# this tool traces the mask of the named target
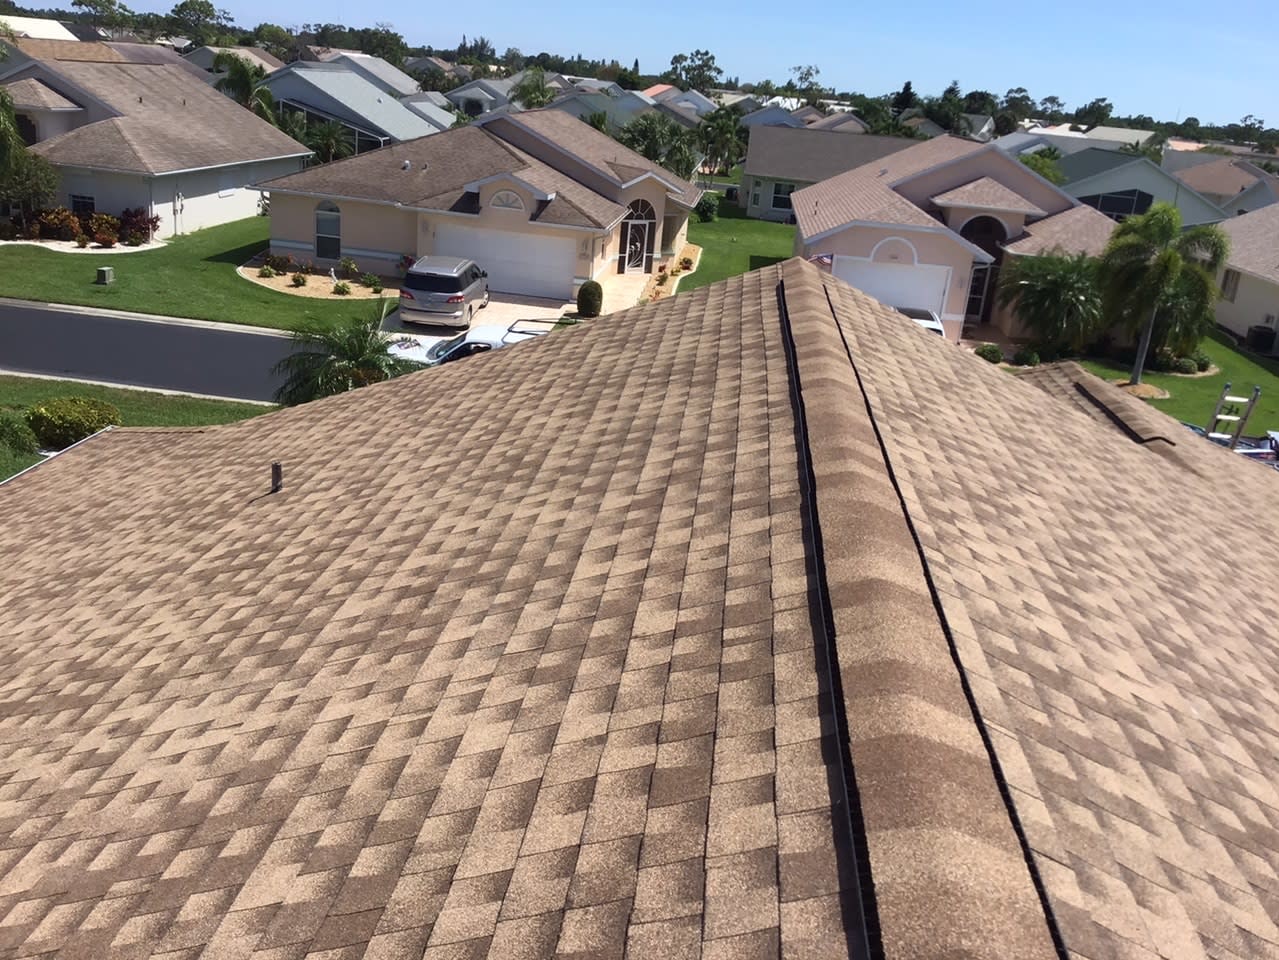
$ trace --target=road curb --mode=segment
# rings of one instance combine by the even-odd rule
[[[0,367],[0,376],[10,376],[31,379],[71,382],[120,390],[147,392],[176,397],[187,397],[197,399],[272,407],[279,406],[273,402],[246,398],[186,391],[176,389],[147,386],[65,375],[45,374]]]
[[[108,309],[97,307],[26,300],[14,298],[0,297],[0,306],[43,309],[66,313],[91,316],[98,316],[175,326],[183,326],[224,332],[241,333],[289,339],[291,332],[276,329],[195,319]]]

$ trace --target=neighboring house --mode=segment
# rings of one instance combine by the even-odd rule
[[[401,103],[419,115],[438,130],[450,129],[459,119],[451,104],[442,107],[426,97],[424,92],[401,99]]]
[[[678,88],[669,83],[657,83],[642,91],[647,96],[656,100],[672,91],[678,92]]]
[[[818,108],[810,104],[806,104],[792,111],[792,116],[807,125],[814,123],[823,118],[826,114]]]
[[[0,13],[0,28],[6,28],[17,38],[49,40],[79,41],[80,39],[69,27],[55,20],[49,19],[18,16]]]
[[[268,76],[262,84],[282,107],[305,113],[309,123],[337,121],[348,130],[358,153],[380,148],[388,143],[411,140],[437,132],[440,128],[437,122],[372,82],[366,74],[352,70],[348,64],[336,61],[296,61]]]
[[[1028,132],[1050,136],[1072,138],[1076,137],[1094,141],[1093,146],[1116,149],[1121,146],[1140,146],[1156,136],[1155,132],[1114,126],[1098,126],[1085,130],[1074,129],[1074,125],[1069,123],[1032,127]]]
[[[795,253],[829,261],[833,274],[886,304],[932,310],[941,318],[948,339],[958,341],[964,325],[994,322],[1011,335],[1017,334],[1008,315],[994,310],[998,272],[1005,255],[1034,255],[1053,248],[1069,253],[1101,253],[1115,224],[1054,186],[993,145],[947,136],[917,143],[799,191],[791,197],[797,222]],[[870,138],[825,134],[854,144]]]
[[[175,66],[203,82],[207,80],[207,74],[170,48],[153,44],[111,41],[92,42],[59,40],[18,39],[12,43],[0,41],[8,55],[0,61],[0,76],[12,73],[25,64],[67,62],[113,62]]]
[[[381,58],[363,53],[355,53],[326,58],[325,62],[345,67],[364,78],[386,92],[396,97],[404,97],[420,92],[420,86],[418,81]]]
[[[988,142],[995,136],[994,119],[988,115],[966,113],[961,115],[963,123],[962,129],[954,131],[954,135],[960,135],[979,142]],[[909,128],[926,137],[931,138],[948,134],[947,130],[927,117],[917,107],[904,112],[901,116],[902,125]]]
[[[1081,132],[1054,128],[1056,132],[1046,133],[1041,129],[1026,131],[1018,131],[996,138],[993,142],[1001,149],[1010,154],[1019,156],[1024,153],[1033,152],[1049,147],[1056,149],[1060,154],[1065,155],[1092,149],[1102,149],[1117,150],[1125,145],[1123,140],[1103,140],[1090,138]]]
[[[787,222],[793,217],[791,194],[804,187],[907,148],[916,142],[905,138],[870,136],[853,137],[830,131],[816,131],[778,126],[757,126],[752,128],[739,193],[739,202],[749,217]]]
[[[1279,203],[1266,206],[1227,220],[1219,225],[1230,239],[1230,253],[1220,280],[1221,296],[1216,307],[1217,324],[1241,338],[1246,338],[1250,329],[1259,325],[1279,333],[1279,207]],[[1271,353],[1279,353],[1279,336],[1272,341]]]
[[[362,51],[352,49],[334,48],[318,45],[304,45],[299,52],[301,60],[313,62],[324,62],[345,55],[360,55]]]
[[[300,169],[310,150],[211,88],[189,64],[125,63],[123,54],[105,44],[77,43],[86,57],[94,47],[100,60],[39,60],[26,56],[0,76],[0,83],[13,94],[21,132],[33,151],[56,166],[60,180],[56,203],[80,212],[103,212],[118,215],[126,208],[144,208],[160,218],[159,235],[165,237],[255,215],[260,197],[251,184]]]
[[[404,69],[407,73],[415,75],[425,75],[431,73],[436,73],[451,77],[463,82],[471,79],[472,71],[469,65],[453,63],[434,56],[425,56],[410,59],[404,63]]]
[[[1216,157],[1208,162],[1179,169],[1172,173],[1179,181],[1218,205],[1229,215],[1237,216],[1279,201],[1279,178],[1248,161],[1230,157]]]
[[[869,132],[869,126],[860,118],[850,111],[841,111],[832,113],[808,125],[809,129],[830,131],[853,134],[864,134]]]
[[[770,105],[756,110],[741,117],[740,122],[743,127],[770,126],[781,126],[795,128],[800,128],[805,126],[804,122],[793,115],[782,107],[775,105]]]
[[[510,91],[515,85],[515,78],[482,78],[467,82],[446,92],[445,96],[456,108],[472,117],[479,117],[510,103]]]
[[[748,114],[761,108],[764,104],[761,99],[757,98],[753,95],[739,91],[713,90],[709,92],[711,98],[718,106],[736,107],[744,114]]]
[[[225,426],[106,430],[0,486],[0,647],[4,692],[6,951],[15,957],[503,958],[1017,960],[1260,960],[1274,954],[1278,869],[1272,821],[1279,770],[1272,591],[1279,577],[1279,485],[1275,472],[1194,436],[1169,416],[1069,363],[1013,375],[943,341],[810,265],[792,260],[488,354]]]
[[[694,90],[684,91],[669,85],[659,85],[666,87],[657,94],[652,94],[648,90],[644,91],[645,95],[652,97],[656,102],[664,105],[669,108],[683,112],[691,112],[699,118],[703,117],[716,109],[718,105],[708,97]]]
[[[210,74],[214,73],[214,62],[219,54],[229,54],[239,57],[251,66],[261,68],[264,74],[268,74],[284,66],[283,62],[261,47],[225,47],[203,46],[185,55],[184,59]]]
[[[686,103],[679,103],[675,104],[655,100],[653,105],[656,111],[668,117],[685,128],[696,130],[702,122],[702,117],[693,105]]]
[[[549,105],[550,109],[560,110],[586,122],[593,114],[604,113],[611,131],[616,131],[640,116],[657,111],[654,101],[640,93],[633,91],[623,91],[620,95],[612,96],[602,93],[586,93],[576,91],[558,98]]]
[[[702,194],[695,187],[562,111],[546,109],[509,114],[260,184],[271,197],[271,248],[278,253],[294,253],[327,265],[349,256],[374,273],[391,274],[401,257],[437,254],[472,258],[488,271],[490,287],[497,292],[568,299],[582,283],[606,272],[653,272],[656,259],[683,249],[689,212]]]
[[[401,102],[410,103],[423,102],[428,103],[446,110],[452,111],[455,107],[441,91],[423,91],[403,98]]]
[[[1093,148],[1061,157],[1057,166],[1066,179],[1062,187],[1067,193],[1117,221],[1145,213],[1156,200],[1177,206],[1186,225],[1216,223],[1228,216],[1221,208],[1145,157],[1111,150]]]
[[[574,89],[586,93],[592,93],[605,94],[611,96],[619,96],[627,91],[614,81],[603,80],[587,77],[572,76],[564,75],[563,79],[568,83],[570,89]]]

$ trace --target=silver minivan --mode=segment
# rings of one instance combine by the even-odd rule
[[[489,301],[488,274],[472,260],[445,256],[428,256],[420,259],[408,270],[401,285],[399,306],[401,319],[408,322],[430,323],[454,326],[469,325],[477,309],[487,306]]]

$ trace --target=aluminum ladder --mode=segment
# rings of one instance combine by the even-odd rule
[[[1254,386],[1251,397],[1230,396],[1231,382],[1226,382],[1223,387],[1212,417],[1207,426],[1207,438],[1227,444],[1230,450],[1234,450],[1242,435],[1246,424],[1259,398],[1261,390],[1260,386]],[[1226,429],[1222,429],[1221,424],[1226,424]],[[1227,408],[1230,412],[1222,413]]]

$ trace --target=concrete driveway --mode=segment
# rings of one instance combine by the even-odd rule
[[[556,320],[566,312],[577,309],[575,303],[557,300],[493,293],[488,306],[476,312],[474,319],[475,324],[508,326],[520,320],[539,319]],[[388,333],[435,339],[460,332],[462,327],[455,328],[403,322],[397,311],[387,316],[383,324],[383,330]]]

